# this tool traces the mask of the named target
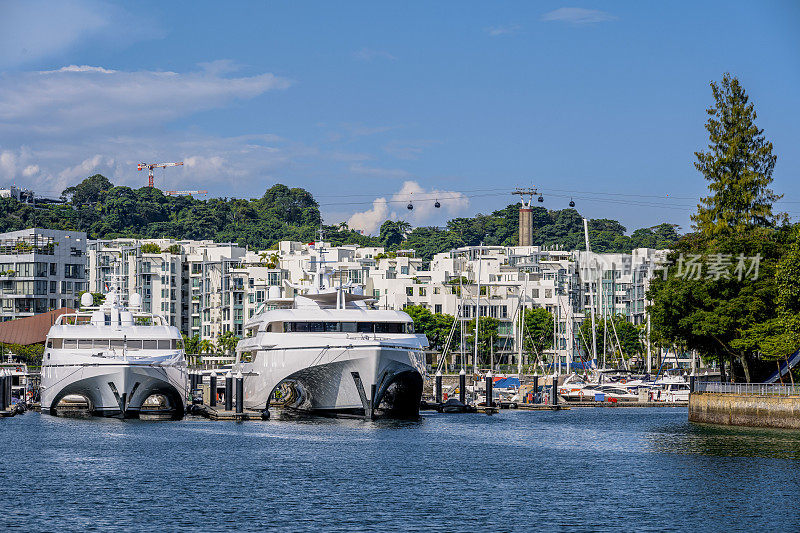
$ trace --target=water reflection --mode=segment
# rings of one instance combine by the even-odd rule
[[[790,431],[770,429],[716,426],[692,423],[676,424],[659,427],[647,435],[648,441],[654,452],[690,455],[700,455],[724,457],[748,457],[794,459],[800,459],[800,431]]]

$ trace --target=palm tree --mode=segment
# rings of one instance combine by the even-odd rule
[[[399,220],[396,223],[396,227],[399,232],[405,237],[406,236],[410,233],[412,228],[411,224],[405,221]]]
[[[238,341],[241,339],[230,331],[225,331],[218,339],[218,344],[226,354],[230,355],[235,351]]]
[[[199,342],[198,350],[200,354],[209,354],[215,352],[215,346],[209,339],[204,339]]]

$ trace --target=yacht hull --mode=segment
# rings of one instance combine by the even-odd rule
[[[170,411],[172,418],[181,418],[185,412],[188,394],[188,375],[185,363],[154,360],[150,358],[145,362],[121,361],[51,365],[43,367],[41,400],[42,412],[54,415],[59,414],[59,402],[70,395],[82,396],[87,402],[90,413],[94,415],[127,418],[137,418],[143,410]],[[142,408],[146,399],[157,394],[163,396],[168,404],[163,409],[156,406]]]
[[[418,348],[387,342],[375,341],[351,345],[286,348],[274,348],[262,351],[254,363],[241,363],[241,369],[244,375],[245,407],[249,409],[266,409],[271,400],[290,408],[322,414],[358,414],[375,417],[418,417],[423,384],[424,364],[424,352]]]

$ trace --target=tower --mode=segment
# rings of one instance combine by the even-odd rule
[[[519,237],[518,246],[533,246],[533,216],[532,205],[533,197],[539,193],[534,189],[523,189],[517,188],[512,194],[521,196],[521,204],[519,212]]]

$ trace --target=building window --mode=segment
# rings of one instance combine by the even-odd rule
[[[425,287],[419,287],[419,296],[426,296],[426,291]]]
[[[441,288],[439,287],[434,287],[433,290],[433,294],[440,294],[441,292]]]
[[[499,317],[502,318],[508,318],[507,307],[506,305],[501,305],[500,308],[500,313]]]
[[[406,295],[409,296],[413,296],[413,287],[406,287]]]
[[[401,266],[400,271],[401,275],[403,274],[408,275],[409,273],[409,267],[407,266]]]
[[[437,314],[441,314],[442,312],[442,304],[435,304],[434,307],[434,312]]]

